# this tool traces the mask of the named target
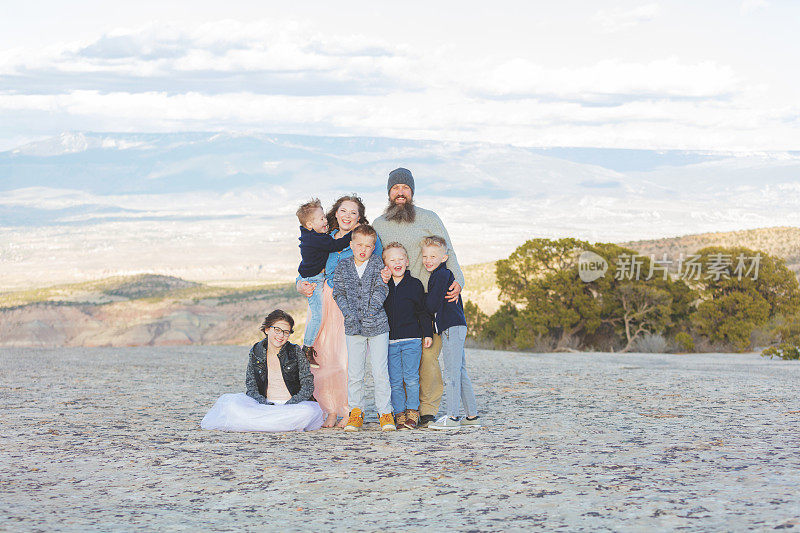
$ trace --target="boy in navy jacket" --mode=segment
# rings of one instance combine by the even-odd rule
[[[391,277],[388,283],[389,291],[384,304],[390,327],[388,358],[388,366],[391,390],[391,400],[398,429],[415,429],[419,421],[420,391],[419,386],[419,369],[423,346],[428,349],[432,343],[432,319],[425,306],[425,292],[421,281],[413,277],[408,270],[409,260],[405,247],[396,241],[385,246],[382,253],[384,264],[390,269]]]
[[[441,358],[443,362],[445,390],[446,415],[428,425],[429,429],[446,430],[457,429],[464,426],[479,427],[475,395],[466,369],[464,345],[467,330],[461,295],[456,302],[446,301],[446,294],[454,279],[454,275],[447,267],[447,245],[445,239],[439,236],[430,236],[421,241],[423,266],[430,274],[426,299],[426,308],[434,317],[436,332],[441,336],[442,342]],[[462,400],[466,416],[463,420],[458,417]]]
[[[314,198],[298,208],[296,214],[300,223],[300,242],[301,262],[298,269],[299,278],[315,285],[314,291],[308,299],[308,312],[302,349],[313,369],[319,367],[316,361],[313,345],[321,324],[322,310],[322,296],[326,261],[330,253],[342,251],[350,245],[350,233],[338,239],[334,239],[328,232],[328,222],[319,199]]]

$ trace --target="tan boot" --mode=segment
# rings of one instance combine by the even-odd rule
[[[363,425],[363,414],[360,408],[353,408],[349,415],[347,424],[344,428],[345,431],[357,431],[361,429]]]
[[[394,418],[391,413],[379,414],[379,423],[382,431],[395,431],[397,428],[394,422]]]
[[[419,411],[411,409],[405,411],[406,419],[404,423],[404,427],[408,429],[415,429],[419,422]]]

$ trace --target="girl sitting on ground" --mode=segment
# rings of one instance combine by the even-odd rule
[[[316,430],[322,426],[325,415],[313,397],[314,381],[307,358],[299,346],[287,341],[293,331],[294,319],[284,311],[277,309],[265,318],[260,328],[266,337],[251,347],[246,375],[246,393],[223,394],[201,421],[201,428],[234,431],[268,431],[275,432]]]

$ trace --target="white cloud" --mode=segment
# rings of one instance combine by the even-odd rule
[[[619,8],[611,10],[601,10],[597,13],[596,18],[603,30],[609,33],[613,33],[637,26],[642,23],[654,20],[660,13],[660,7],[654,3],[649,3],[630,9]]]
[[[706,61],[693,64],[682,63],[675,56],[646,63],[624,63],[617,60],[604,60],[593,65],[573,68],[547,69],[522,59],[515,59],[504,63],[492,69],[488,75],[480,78],[479,83],[489,92],[496,95],[551,95],[567,99],[591,101],[599,96],[617,95],[632,98],[643,96],[662,97],[697,98],[719,96],[741,91],[740,82],[730,67]]]
[[[60,114],[88,125],[91,130],[113,130],[123,124],[132,131],[175,131],[244,129],[312,134],[333,133],[337,134],[498,142],[523,145],[556,145],[658,148],[756,150],[795,149],[799,139],[796,125],[782,119],[785,114],[800,113],[798,107],[766,113],[752,108],[747,98],[721,103],[710,103],[696,100],[636,99],[611,106],[589,106],[576,102],[538,100],[534,98],[499,100],[474,98],[455,91],[429,91],[353,96],[347,95],[297,96],[232,93],[221,94],[113,93],[104,94],[94,91],[77,91],[63,95],[0,95],[0,114],[5,110],[36,112],[43,109],[51,116]]]
[[[131,131],[248,130],[300,133],[491,141],[527,145],[567,145],[657,148],[744,149],[789,149],[798,145],[797,104],[771,100],[769,84],[746,79],[730,65],[707,59],[695,60],[672,56],[642,60],[608,58],[595,62],[552,65],[522,57],[452,56],[450,48],[416,49],[411,44],[388,42],[356,34],[340,35],[322,32],[310,25],[271,20],[244,22],[225,20],[188,28],[152,23],[136,29],[115,29],[95,39],[27,50],[0,51],[0,78],[7,90],[0,92],[0,142],[3,137],[35,137],[54,129]],[[634,9],[603,12],[602,16],[620,27],[655,18],[660,12],[657,4],[647,4]]]
[[[769,2],[766,0],[743,0],[740,7],[741,14],[748,14],[763,8],[769,6]]]

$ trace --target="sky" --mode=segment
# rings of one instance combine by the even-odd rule
[[[799,51],[800,2],[767,0],[687,2],[614,1],[610,2],[371,2],[179,2],[147,0],[136,2],[0,2],[0,151],[66,131],[149,132],[214,131],[260,132],[485,142],[526,146],[565,146],[748,152],[800,150]]]

